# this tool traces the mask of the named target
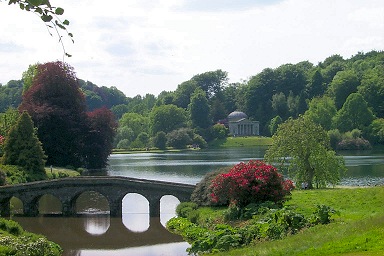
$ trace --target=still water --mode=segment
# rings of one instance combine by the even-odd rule
[[[187,255],[186,250],[188,246],[180,237],[169,233],[164,227],[166,222],[175,215],[175,208],[179,201],[171,196],[164,196],[161,201],[161,218],[149,218],[148,200],[137,194],[128,194],[123,200],[123,218],[110,218],[107,214],[109,210],[108,204],[103,196],[94,192],[81,194],[77,202],[76,209],[80,216],[76,218],[65,218],[52,215],[52,213],[60,212],[61,206],[57,199],[45,196],[40,200],[39,211],[44,215],[34,218],[12,217],[26,229],[32,232],[44,234],[51,240],[60,244],[64,249],[64,255],[91,256],[96,255],[122,255]],[[156,153],[116,154],[110,156],[108,171],[97,175],[122,176],[192,184],[197,184],[206,173],[221,167],[226,167],[253,159],[262,159],[267,147],[258,147],[256,148],[243,148],[218,150],[193,151],[173,153]],[[384,148],[367,151],[348,151],[340,152],[344,157],[348,170],[347,174],[343,178],[341,184],[349,186],[367,186],[384,184]],[[15,206],[14,212],[17,213],[17,202],[13,202]]]

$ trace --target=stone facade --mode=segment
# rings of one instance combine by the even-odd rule
[[[231,113],[230,113],[227,118],[230,135],[235,136],[258,136],[259,134],[259,122],[257,121],[253,121],[249,120],[246,114],[240,111],[235,111]]]

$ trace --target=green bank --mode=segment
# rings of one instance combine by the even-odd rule
[[[291,200],[287,201],[284,205],[291,208],[304,215],[309,215],[313,212],[317,205],[327,205],[337,210],[339,214],[332,215],[332,219],[331,223],[318,225],[302,229],[297,234],[291,235],[286,235],[282,239],[274,240],[256,240],[245,247],[217,253],[212,255],[266,255],[270,256],[279,255],[384,255],[384,209],[383,205],[384,195],[384,186],[377,187],[355,188],[337,188],[318,190],[299,190],[293,191]],[[224,217],[226,208],[204,207],[198,209],[198,223],[203,226],[214,226],[214,224],[229,224],[236,227],[243,227],[247,225],[247,221],[224,222]]]

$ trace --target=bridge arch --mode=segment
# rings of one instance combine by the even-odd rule
[[[40,196],[40,197],[38,200],[38,213],[41,214],[52,214],[50,213],[58,214],[62,214],[62,203],[60,199],[56,196],[50,193],[48,193]],[[44,209],[48,209],[47,213],[46,211],[45,213]]]
[[[124,196],[122,203],[123,206],[122,211],[122,220],[123,224],[128,230],[133,232],[138,233],[144,232],[148,230],[150,226],[149,203],[146,197],[138,193],[129,193]]]
[[[99,192],[95,190],[89,190],[78,193],[71,200],[72,203],[74,208],[74,214],[89,213],[105,213],[110,212],[110,207],[109,202],[106,196]],[[93,198],[93,200],[89,202],[88,198]]]

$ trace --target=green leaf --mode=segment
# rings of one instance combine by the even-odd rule
[[[44,22],[49,22],[54,18],[50,15],[42,15],[41,18]]]
[[[36,6],[36,7],[41,5],[43,1],[41,0],[27,0],[27,2],[34,6]]]
[[[19,6],[21,10],[24,10],[25,6],[24,4],[20,3]]]
[[[64,9],[60,7],[57,7],[55,11],[55,14],[58,15],[62,15],[64,13]]]
[[[70,22],[68,20],[64,20],[63,23],[65,25],[69,25]]]

